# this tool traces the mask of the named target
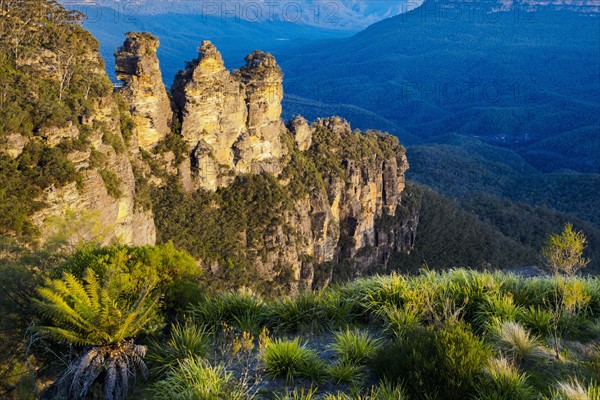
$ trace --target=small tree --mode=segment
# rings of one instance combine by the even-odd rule
[[[574,231],[572,224],[566,224],[564,231],[560,234],[551,234],[542,250],[542,254],[545,260],[546,266],[553,275],[554,289],[553,334],[555,355],[558,360],[560,358],[559,337],[559,323],[561,318],[565,311],[565,295],[568,289],[566,278],[572,278],[578,271],[587,266],[590,260],[583,256],[583,252],[587,245],[587,240],[582,231]]]
[[[111,290],[111,285],[100,281],[90,268],[84,275],[83,282],[71,274],[65,272],[63,279],[49,280],[46,285],[38,290],[39,299],[34,302],[42,315],[52,321],[52,326],[38,326],[36,330],[60,342],[78,346],[85,346],[83,352],[62,374],[54,385],[59,395],[72,399],[84,399],[93,384],[103,378],[104,397],[109,400],[117,400],[126,398],[128,391],[128,380],[137,366],[145,370],[143,359],[147,347],[134,344],[134,339],[154,317],[158,300],[157,296],[149,297],[151,287],[145,287],[134,301],[122,299],[121,293]]]

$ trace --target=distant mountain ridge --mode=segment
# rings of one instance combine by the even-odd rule
[[[350,31],[356,31],[364,28],[383,19],[409,11],[421,5],[421,1],[405,0],[341,0],[335,1],[313,0],[289,0],[273,1],[269,0],[207,1],[172,0],[135,0],[122,2],[113,0],[76,0],[64,2],[70,6],[107,7],[128,15],[151,15],[182,14],[193,15],[205,18],[218,18],[224,21],[237,21],[242,20],[253,23],[276,22],[285,22],[319,27],[327,29]]]
[[[454,133],[478,138],[488,143],[519,150],[528,160],[537,165],[536,156],[558,151],[561,161],[550,163],[555,166],[569,167],[559,147],[549,141],[550,137],[572,131],[583,137],[592,138],[600,132],[600,14],[592,15],[541,7],[536,11],[494,11],[488,16],[490,2],[463,2],[429,1],[409,13],[384,20],[351,37],[289,47],[276,53],[282,61],[282,69],[291,76],[286,85],[286,93],[305,100],[289,103],[288,113],[300,112],[312,100],[327,106],[343,103],[381,116],[381,129],[389,129],[407,143]],[[597,151],[571,148],[569,153],[574,160],[572,167],[583,172],[600,172],[600,164]],[[474,14],[445,13],[444,8],[458,4],[473,4]],[[366,113],[344,115],[356,126],[361,127]],[[590,144],[597,150],[598,142],[591,140]]]

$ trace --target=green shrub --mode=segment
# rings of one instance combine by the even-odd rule
[[[379,387],[372,398],[375,400],[408,400],[408,397],[405,393],[405,388],[401,385],[393,385],[390,381],[385,380],[380,383]]]
[[[463,308],[464,319],[468,322],[473,322],[482,304],[486,304],[490,298],[499,295],[499,277],[489,273],[478,272],[473,270],[460,269],[458,270],[453,270],[443,273],[449,277],[444,287],[444,292],[456,304]]]
[[[488,329],[496,320],[507,321],[516,321],[521,312],[520,308],[514,303],[513,295],[509,294],[505,294],[500,296],[490,296],[486,298],[486,300],[475,318],[475,324],[480,329]]]
[[[527,384],[527,376],[521,372],[505,358],[490,359],[489,365],[485,368],[485,377],[477,386],[477,399],[486,400],[532,400],[537,398],[532,387]]]
[[[267,375],[272,378],[283,377],[289,382],[297,378],[309,378],[314,380],[318,380],[324,376],[325,368],[323,363],[318,357],[315,351],[307,348],[304,344],[300,343],[299,338],[291,340],[276,340],[268,345],[263,356]]]
[[[104,183],[107,192],[112,198],[119,199],[123,194],[120,187],[122,182],[118,175],[112,171],[105,168],[98,171]]]
[[[358,365],[367,364],[376,353],[381,345],[381,340],[372,338],[368,332],[362,331],[355,329],[354,330],[346,329],[347,330],[335,333],[334,338],[335,341],[332,347],[335,352],[340,363],[348,363]]]
[[[394,382],[405,381],[410,394],[415,395],[419,393],[427,394],[434,398],[436,389],[443,383],[439,375],[438,363],[435,345],[435,334],[431,328],[417,328],[407,332],[404,338],[382,347],[373,360],[374,371],[378,377]]]
[[[337,383],[346,382],[356,384],[360,383],[364,378],[364,366],[352,363],[346,360],[341,360],[327,368],[327,372]]]
[[[553,325],[553,317],[552,313],[542,308],[534,306],[530,306],[521,312],[519,317],[519,321],[523,323],[527,328],[531,329],[534,334],[539,335],[544,337],[550,333]]]
[[[203,327],[186,322],[184,325],[178,323],[172,326],[169,338],[166,342],[153,340],[146,358],[150,361],[150,369],[154,376],[158,376],[162,375],[179,360],[190,358],[204,357],[209,353],[210,333]]]
[[[539,277],[526,279],[515,275],[506,275],[504,280],[501,285],[501,291],[505,294],[509,294],[513,297],[516,304],[522,306],[535,306],[543,308],[547,307],[553,303],[554,291],[552,281],[546,278]]]
[[[54,271],[54,275],[60,275],[63,271],[71,273],[78,277],[82,277],[85,270],[90,267],[101,279],[111,279],[111,284],[118,288],[126,298],[135,298],[140,291],[149,286],[155,287],[156,291],[162,294],[166,293],[176,284],[183,281],[196,282],[202,275],[202,271],[197,265],[195,260],[186,252],[175,249],[172,242],[160,245],[152,246],[131,247],[121,245],[101,247],[92,244],[79,248],[63,263]],[[174,306],[167,301],[163,306],[168,309]]]
[[[223,399],[234,400],[247,398],[244,387],[235,381],[231,372],[226,372],[225,368],[221,365],[213,367],[207,362],[198,357],[179,360],[177,366],[171,368],[167,373],[164,379],[153,384],[149,389],[150,398],[158,400],[208,400]]]
[[[474,335],[466,324],[457,324],[437,331],[435,337],[435,345],[438,358],[441,362],[445,375],[447,381],[443,387],[447,388],[448,394],[453,395],[453,398],[460,398],[472,390],[475,380],[479,375],[483,367],[487,362],[491,355],[491,349],[483,343],[483,341]]]
[[[383,331],[387,334],[395,337],[399,339],[403,337],[407,332],[414,329],[422,323],[422,318],[418,311],[411,307],[406,307],[402,309],[395,306],[387,306],[382,309],[380,317],[383,319],[384,327]]]
[[[324,318],[330,328],[345,326],[353,323],[363,321],[359,309],[359,300],[348,296],[340,290],[333,289],[318,292],[319,307],[322,311]]]
[[[397,341],[390,345],[382,347],[374,359],[374,368],[377,375],[392,381],[402,381],[406,383],[406,387],[410,394],[418,398],[435,397],[442,399],[449,399],[466,398],[474,394],[475,384],[483,368],[491,354],[490,349],[463,324],[456,324],[436,331],[432,328],[418,328],[408,332],[404,339]]]
[[[229,325],[237,327],[241,332],[246,331],[256,334],[260,333],[262,316],[264,312],[264,306],[262,300],[248,292],[241,291],[239,292],[229,292],[221,294],[217,296],[208,296],[189,309],[195,321],[207,325],[216,331],[224,322]]]
[[[324,330],[327,326],[326,313],[319,301],[319,295],[303,292],[294,297],[288,297],[269,304],[266,310],[266,322],[273,332],[284,333],[309,332]]]
[[[387,277],[381,277],[377,278],[366,295],[367,306],[370,313],[376,315],[386,306],[393,306],[402,307],[406,301],[407,294],[411,289],[409,281],[405,276],[397,274],[393,274]]]

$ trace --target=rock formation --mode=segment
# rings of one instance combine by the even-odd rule
[[[345,260],[352,263],[357,274],[376,265],[385,265],[393,251],[411,251],[418,216],[409,216],[384,229],[377,222],[383,218],[394,216],[404,188],[404,174],[408,166],[404,151],[395,138],[381,133],[352,131],[348,122],[338,117],[317,120],[311,125],[302,117],[295,118],[285,126],[281,120],[283,91],[282,84],[283,74],[272,55],[256,51],[246,57],[244,67],[232,73],[226,69],[220,53],[209,41],[203,41],[199,49],[199,55],[177,74],[172,89],[173,103],[181,125],[181,138],[186,149],[184,160],[178,167],[178,177],[187,191],[211,191],[230,186],[238,176],[265,174],[277,177],[292,205],[271,221],[265,221],[260,246],[248,240],[246,231],[241,228],[237,233],[256,276],[261,282],[275,282],[287,270],[293,283],[292,289],[323,284],[328,280],[321,277],[315,280],[315,273],[321,266]],[[296,162],[315,166],[333,164],[331,171],[319,171],[323,185],[289,168],[283,173],[288,164]],[[304,194],[294,197],[285,185],[298,184]],[[207,269],[218,275],[222,269],[220,264],[207,260]],[[127,43],[138,36],[130,34],[123,49],[130,47]],[[162,111],[154,108],[150,114],[159,116]],[[145,81],[151,78],[137,74],[136,78]],[[202,215],[197,215],[198,221],[201,227]],[[227,206],[216,202],[215,208]]]
[[[175,103],[180,112],[182,136],[189,148],[196,175],[196,186],[211,190],[228,184],[236,173],[259,173],[263,171],[278,174],[281,170],[279,160],[282,155],[280,135],[284,128],[280,118],[283,93],[281,72],[272,55],[256,52],[246,58],[247,64],[238,73],[232,74],[225,68],[221,55],[209,41],[204,41],[199,49],[199,57],[186,65],[186,69],[177,74],[172,90]]]
[[[197,257],[207,271],[229,280],[231,270],[245,268],[242,274],[265,287],[309,288],[326,284],[334,273],[332,266],[345,263],[356,275],[387,263],[392,253],[412,250],[418,215],[397,215],[404,186],[404,174],[408,166],[404,149],[393,136],[377,132],[353,131],[348,122],[338,117],[320,119],[310,124],[300,116],[284,124],[282,120],[283,74],[272,55],[257,50],[245,58],[245,65],[232,73],[225,68],[221,55],[208,40],[201,43],[198,57],[177,74],[169,97],[164,86],[156,53],[159,41],[148,33],[128,33],[123,46],[115,53],[117,76],[125,84],[113,95],[97,49],[91,45],[79,62],[89,73],[88,100],[81,113],[58,124],[42,124],[32,135],[7,133],[0,138],[0,160],[13,167],[13,159],[35,168],[45,168],[25,153],[32,143],[60,158],[56,169],[66,176],[64,182],[39,187],[41,205],[28,215],[44,241],[61,235],[71,241],[95,239],[106,243],[117,238],[126,244],[139,245],[171,240]],[[38,72],[37,64],[45,64],[37,79],[58,80],[51,63],[60,59],[47,49],[29,61],[26,67]],[[214,248],[198,252],[188,239],[199,237]],[[222,209],[226,211],[211,232],[203,225]],[[199,213],[187,203],[200,198]]]
[[[159,43],[158,38],[146,33],[133,33],[129,32],[122,47],[115,53],[117,78],[125,83],[119,92],[123,95],[130,106],[130,111],[134,121],[137,140],[140,148],[147,150],[152,148],[170,132],[172,117],[171,104],[163,83],[158,59],[156,53]]]
[[[79,240],[100,240],[107,243],[114,239],[133,245],[154,244],[156,239],[156,232],[152,212],[136,206],[136,184],[131,161],[126,151],[126,146],[122,137],[118,107],[111,93],[109,92],[102,96],[93,99],[93,107],[81,126],[70,125],[60,128],[51,128],[40,130],[38,138],[45,146],[53,147],[62,145],[81,136],[85,130],[88,143],[87,147],[70,151],[66,157],[77,169],[80,180],[61,187],[52,186],[45,191],[40,199],[46,206],[32,216],[32,221],[39,230],[41,241],[57,236],[68,235],[70,241],[75,242]],[[94,65],[104,65],[98,53],[92,53],[87,56],[94,61]],[[112,179],[115,190],[110,194],[108,179]],[[106,74],[102,68],[96,68],[105,78]],[[75,215],[75,221],[69,221],[71,213]]]
[[[298,201],[295,206],[302,246],[299,259],[304,260],[296,277],[303,286],[309,287],[326,283],[314,281],[315,269],[325,263],[346,261],[351,263],[355,274],[361,274],[376,265],[385,266],[391,254],[396,251],[409,252],[415,244],[410,235],[416,231],[415,216],[402,217],[397,225],[385,228],[377,222],[382,218],[395,216],[405,183],[404,173],[409,167],[404,151],[396,142],[390,146],[391,153],[377,153],[378,145],[371,147],[372,152],[359,158],[345,154],[345,149],[336,147],[329,150],[340,155],[342,171],[339,175],[326,180],[324,191],[314,190],[309,197]],[[317,120],[309,128],[303,118],[296,118],[289,123],[296,140],[296,146],[303,151],[310,150],[307,141],[312,142],[312,132],[322,129],[321,134],[334,135],[335,139],[327,138],[329,142],[343,143],[347,140],[361,139],[362,133],[353,132],[348,122],[338,117]]]
[[[312,131],[307,122],[302,116],[298,116],[292,120],[288,124],[288,128],[294,136],[295,143],[297,150],[304,151],[309,149],[312,143]]]

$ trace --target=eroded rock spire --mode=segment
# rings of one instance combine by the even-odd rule
[[[134,122],[136,135],[139,147],[146,150],[152,148],[170,132],[172,119],[172,110],[169,98],[163,83],[158,59],[156,53],[159,43],[157,38],[147,33],[133,33],[129,32],[122,47],[115,53],[117,78],[125,83],[120,90],[129,105]]]
[[[283,154],[280,137],[284,126],[280,119],[283,94],[282,82],[283,74],[272,55],[256,51],[246,58],[246,66],[231,74],[225,67],[221,55],[211,42],[205,40],[199,48],[199,57],[188,63],[185,70],[178,73],[172,89],[173,97],[181,119],[181,135],[188,145],[196,175],[196,186],[212,190],[225,185],[238,173],[259,173],[265,171],[278,175],[281,171],[280,160]]]

